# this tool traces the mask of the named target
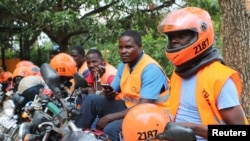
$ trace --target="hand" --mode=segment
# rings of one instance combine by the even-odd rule
[[[100,78],[103,74],[104,74],[106,70],[105,66],[99,65],[98,66],[94,68],[94,72],[96,72],[94,74],[96,78],[97,76],[95,75],[99,75]]]
[[[108,114],[104,116],[98,120],[97,124],[97,128],[102,129],[110,122],[112,121],[111,117],[113,116],[110,114]]]

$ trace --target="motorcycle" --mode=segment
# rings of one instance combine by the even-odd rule
[[[53,97],[48,99],[45,110],[37,110],[32,118],[32,122],[27,122],[23,123],[20,127],[19,134],[20,138],[24,140],[34,140],[45,141],[50,140],[73,141],[108,141],[108,138],[102,134],[100,135],[95,132],[89,131],[84,131],[81,129],[77,128],[74,122],[75,117],[80,114],[76,107],[75,102],[74,104],[76,94],[72,94],[67,97],[66,98],[62,97],[62,92],[60,88],[60,79],[56,72],[45,62],[40,68],[41,73],[44,80],[51,90],[53,94]],[[76,86],[77,90],[82,84],[79,83],[82,78],[80,78],[77,73],[74,77],[76,82]]]
[[[94,130],[84,130],[77,128],[74,122],[75,117],[79,114],[79,111],[75,108],[74,97],[81,93],[81,87],[85,86],[83,79],[79,74],[74,75],[75,83],[76,81],[75,87],[76,89],[69,97],[65,98],[62,97],[60,87],[60,80],[58,74],[46,63],[41,66],[41,73],[46,83],[49,87],[53,93],[52,97],[49,97],[38,95],[34,98],[33,103],[26,107],[33,110],[32,114],[29,116],[30,120],[22,123],[21,124],[18,131],[18,137],[14,138],[8,138],[10,134],[6,135],[0,134],[0,138],[4,136],[5,140],[8,141],[16,140],[17,139],[27,141],[52,141],[56,140],[67,141],[110,141],[108,137],[101,132]],[[154,137],[146,139],[146,141],[157,140],[182,141],[196,141],[196,138],[192,130],[171,122],[169,122],[165,128],[163,132],[158,134]],[[123,140],[122,134],[121,136],[121,141]]]
[[[32,91],[33,93],[33,89],[35,93],[33,95],[29,95],[29,98],[17,93],[10,90],[10,91],[1,94],[1,101],[3,106],[2,110],[0,114],[0,132],[1,132],[0,136],[0,140],[3,141],[8,141],[17,140],[18,138],[18,134],[19,126],[22,122],[26,121],[30,121],[30,117],[26,116],[23,115],[25,107],[30,104],[30,97],[32,100],[32,97],[38,94],[37,92],[39,91],[40,85],[39,88],[35,90],[33,88]]]

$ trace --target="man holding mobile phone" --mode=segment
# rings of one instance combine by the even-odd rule
[[[91,72],[87,75],[86,79],[88,86],[89,87],[85,88],[84,89],[86,93],[87,94],[83,94],[82,97],[77,99],[77,106],[79,109],[82,102],[88,94],[101,94],[103,89],[102,90],[101,84],[108,84],[110,85],[117,71],[117,69],[106,61],[104,61],[102,54],[97,48],[90,48],[86,54],[86,62],[88,69]]]
[[[106,61],[104,61],[102,54],[97,48],[92,48],[87,52],[86,56],[86,60],[88,68],[90,72],[87,77],[86,80],[89,86],[92,86],[94,92],[102,91],[101,83],[102,84],[108,84],[110,85],[116,75],[117,69]]]

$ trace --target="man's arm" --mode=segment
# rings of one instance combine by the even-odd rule
[[[236,106],[234,107],[223,109],[219,111],[223,119],[226,124],[233,124],[244,125],[244,118],[241,107],[240,106]],[[207,139],[208,135],[208,127],[204,125],[194,123],[186,122],[180,122],[179,124],[183,125],[183,126],[191,128],[195,134],[204,138]]]
[[[229,108],[223,109],[219,111],[222,117],[223,121],[227,124],[234,124],[243,125],[245,124],[244,119],[244,115],[241,107],[240,106],[240,105],[237,106]]]
[[[104,128],[109,122],[120,119],[124,118],[127,113],[130,109],[134,107],[135,106],[128,108],[120,112],[119,112],[108,114],[103,117],[98,121],[97,126],[100,128]],[[154,100],[144,99],[142,98],[140,99],[138,104],[145,103],[153,103],[156,101]]]
[[[124,118],[127,113],[130,109],[134,107],[135,106],[128,108],[127,109],[120,112],[110,114],[110,118],[112,118],[111,121],[120,119]],[[140,102],[136,105],[140,104],[145,103],[154,103],[155,101],[156,100],[152,100],[140,98],[139,101]]]

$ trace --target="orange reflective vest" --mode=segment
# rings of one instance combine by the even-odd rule
[[[82,72],[84,72],[88,69],[87,65],[87,61],[86,60],[78,70],[79,73],[82,74],[84,73]]]
[[[225,82],[230,78],[234,81],[235,84],[238,92],[238,96],[240,97],[242,91],[242,87],[241,80],[239,74],[239,73],[232,69],[223,65],[219,62],[214,62],[203,68],[197,73],[196,84],[196,100],[198,109],[202,123],[202,124],[206,125],[211,124],[224,124],[224,122],[217,108],[216,104],[218,96]],[[170,96],[169,98],[170,102],[169,111],[171,116],[172,114],[174,119],[179,106],[181,90],[181,85],[182,78],[178,76],[174,71],[171,78],[171,81]],[[245,117],[245,122],[248,123],[247,119]]]
[[[135,105],[138,104],[140,98],[141,80],[142,75],[143,71],[147,65],[154,63],[160,67],[163,73],[165,72],[163,70],[158,63],[149,56],[146,54],[144,54],[137,64],[132,72],[133,73],[130,73],[130,69],[127,63],[125,66],[122,74],[120,83],[121,91],[117,96],[116,99],[121,99],[125,101],[127,107],[130,107]],[[156,104],[165,108],[167,108],[168,105],[167,100],[169,95],[169,91],[167,90],[161,93],[160,93]],[[166,76],[166,81],[169,81],[167,77]]]
[[[115,76],[117,72],[117,69],[113,66],[109,64],[106,62],[105,63],[105,72],[101,77],[101,81],[100,79],[101,84],[109,84],[108,80],[110,76]]]
[[[0,75],[0,83],[6,82],[9,81],[10,82],[13,76],[11,72],[5,71],[6,72],[1,72]]]

